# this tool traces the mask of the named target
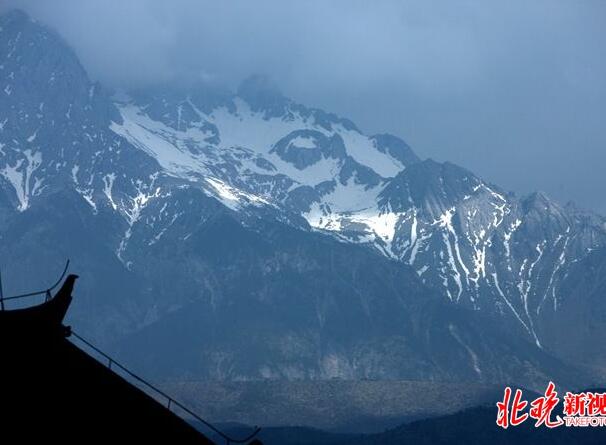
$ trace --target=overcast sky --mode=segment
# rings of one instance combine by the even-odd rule
[[[55,28],[73,46],[92,77],[116,88],[173,80],[186,81],[200,78],[233,86],[252,73],[268,73],[285,94],[307,105],[317,106],[353,119],[366,133],[391,132],[405,139],[420,156],[455,162],[504,187],[522,194],[539,189],[562,201],[573,200],[580,205],[606,213],[606,0],[357,1],[353,0],[292,1],[116,0],[89,0],[19,1],[3,0],[5,7],[16,5]]]

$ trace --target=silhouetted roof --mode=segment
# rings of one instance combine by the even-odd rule
[[[17,331],[5,333],[0,326],[1,338],[0,376],[2,400],[0,407],[0,439],[10,437],[17,443],[28,443],[32,440],[56,441],[60,443],[87,443],[92,439],[110,442],[137,441],[132,443],[155,443],[160,439],[167,439],[165,443],[186,444],[211,444],[212,442],[179,417],[64,338],[50,335],[47,339],[39,336],[32,337]]]

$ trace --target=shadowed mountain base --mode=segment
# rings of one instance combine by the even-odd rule
[[[504,430],[496,425],[496,406],[486,406],[468,409],[455,414],[412,422],[384,432],[370,435],[348,434],[336,434],[308,428],[264,428],[258,436],[265,445],[397,445],[404,444],[427,445],[544,445],[601,445],[606,443],[606,432],[603,427],[561,427],[550,429],[543,426],[535,429],[533,421],[527,421],[520,426]],[[235,428],[228,432],[234,434],[245,432],[246,428],[239,429]]]

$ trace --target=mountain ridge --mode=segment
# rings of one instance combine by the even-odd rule
[[[277,354],[253,343],[263,358],[256,368],[238,359],[234,351],[221,351],[216,333],[199,329],[200,340],[184,338],[193,355],[205,349],[197,340],[211,341],[208,368],[182,366],[181,373],[197,372],[222,378],[303,375],[310,377],[385,375],[417,378],[423,373],[431,378],[524,379],[534,385],[557,372],[557,340],[549,326],[566,296],[559,293],[570,265],[583,260],[589,252],[606,245],[606,225],[603,217],[560,206],[540,194],[520,199],[453,164],[419,159],[404,141],[392,135],[364,136],[350,120],[296,103],[278,93],[261,78],[251,78],[235,94],[204,88],[194,91],[154,89],[113,97],[91,80],[62,39],[18,13],[0,17],[0,189],[2,250],[32,267],[41,265],[39,259],[27,260],[21,252],[41,248],[44,259],[52,260],[51,239],[63,243],[65,253],[76,253],[86,266],[123,277],[130,295],[90,277],[111,295],[99,301],[99,289],[92,289],[78,316],[120,351],[133,343],[156,356],[142,339],[172,330],[193,313],[205,321],[206,313],[229,317],[225,310],[240,311],[238,321],[246,326],[245,307],[264,319],[277,339],[286,332],[277,315],[269,319],[261,309],[269,301],[282,310],[284,290],[301,298],[283,318],[295,317],[297,307],[306,314],[306,323],[290,338],[311,360],[288,364],[292,353],[285,344],[277,344]],[[377,317],[387,325],[409,315],[390,339],[383,334],[354,345],[337,329],[325,331],[321,320],[334,311],[365,325]],[[345,264],[356,265],[354,274],[312,249],[313,245],[333,253]],[[230,261],[218,262],[204,253],[211,246],[221,259],[221,241],[229,246]],[[402,354],[386,369],[372,367],[389,357],[389,344]],[[407,345],[411,338],[427,338],[424,352]],[[375,263],[385,276],[375,271],[371,287],[362,279]],[[489,328],[492,322],[513,338],[505,341]],[[314,301],[307,301],[297,288],[314,289]],[[574,382],[573,371],[562,365],[564,381]],[[83,315],[86,307],[104,315],[95,319]],[[404,367],[405,357],[414,358],[418,369]],[[246,299],[257,284],[263,288],[252,301]],[[516,370],[510,363],[526,364],[531,370]],[[344,295],[360,297],[351,308]],[[451,374],[444,365],[453,360],[458,364]],[[239,280],[250,284],[250,289],[232,285]],[[84,244],[91,248],[86,254],[76,251]],[[451,356],[439,342],[453,347]],[[32,233],[24,233],[20,226],[32,227]],[[320,276],[325,289],[313,283]],[[242,243],[230,242],[237,233]],[[559,358],[570,360],[570,350]],[[486,335],[474,328],[477,321]],[[69,239],[78,234],[79,245]],[[258,283],[249,276],[254,269]],[[70,214],[77,222],[61,217]],[[347,275],[349,282],[335,279]],[[314,326],[310,335],[304,326]]]

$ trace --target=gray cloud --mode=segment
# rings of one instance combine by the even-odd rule
[[[78,53],[92,77],[112,86],[130,87],[159,82],[201,79],[233,86],[252,73],[264,72],[272,76],[285,92],[296,100],[350,117],[368,132],[389,131],[405,138],[420,155],[456,162],[499,184],[520,192],[542,189],[560,200],[572,199],[582,205],[605,212],[606,122],[606,60],[602,55],[606,34],[606,3],[599,0],[576,2],[546,0],[470,1],[289,1],[280,0],[236,1],[174,0],[170,2],[135,0],[41,0],[7,3],[5,7],[18,6],[59,31]]]

